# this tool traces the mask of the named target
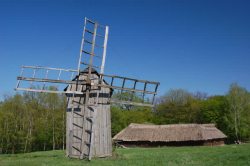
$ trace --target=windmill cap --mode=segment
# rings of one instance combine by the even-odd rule
[[[79,73],[88,73],[89,71],[89,67],[86,68],[82,71]],[[91,68],[91,73],[99,73],[93,68]]]

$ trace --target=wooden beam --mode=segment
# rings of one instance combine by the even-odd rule
[[[70,84],[86,85],[85,81],[78,80],[78,81],[65,80],[49,79],[38,78],[24,77],[17,77],[17,80],[29,81],[36,82],[46,82],[55,83]]]
[[[112,99],[111,100],[110,102],[112,103],[125,104],[129,105],[142,106],[150,107],[154,107],[154,105],[152,104],[140,103],[128,101],[124,101]]]
[[[86,93],[82,92],[76,91],[61,91],[47,90],[36,89],[26,88],[16,88],[13,90],[27,91],[31,92],[35,92],[46,93],[44,92],[49,93],[56,93],[61,94],[59,93],[66,94],[78,94],[82,95]]]
[[[142,80],[131,78],[119,76],[114,75],[100,74],[101,75],[105,77],[112,77],[122,79],[130,80],[144,83],[153,84],[161,84],[158,82],[144,80]]]

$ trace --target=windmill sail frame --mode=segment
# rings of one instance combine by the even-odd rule
[[[78,70],[70,69],[55,68],[36,66],[22,66],[21,70],[21,74],[17,78],[18,81],[15,90],[35,92],[52,93],[61,93],[82,94],[86,93],[78,90],[72,91],[66,91],[58,89],[59,90],[52,90],[46,89],[46,83],[59,84],[63,84],[68,85],[75,84],[81,86],[89,84],[85,81],[81,81],[77,79],[73,79]],[[99,83],[91,86],[96,86],[101,87],[110,88],[117,92],[121,94],[127,92],[131,93],[131,97],[127,100],[117,99],[111,99],[110,102],[113,103],[117,103],[129,105],[146,106],[153,107],[154,105],[155,97],[157,93],[157,89],[160,83],[156,82],[125,77],[117,76],[115,75],[99,74]],[[144,99],[145,95],[150,95],[153,97],[151,102],[146,103],[133,101],[132,96],[137,93],[142,94],[142,99]],[[67,80],[60,79],[63,72],[67,72],[72,73],[70,78]],[[36,77],[37,70],[45,70],[46,76],[43,78]],[[49,71],[57,71],[59,75],[55,75],[56,78],[48,78]],[[27,76],[23,75],[24,71],[28,69],[32,69],[32,76]],[[133,81],[133,87],[126,87],[126,81]],[[142,90],[137,88],[135,84],[142,83],[144,88]],[[22,87],[21,85],[24,81],[28,82],[30,86],[28,87]],[[155,86],[153,90],[147,90],[147,85],[153,85]],[[35,83],[42,83],[44,86],[31,86]],[[114,82],[118,82],[116,81],[118,80],[123,83],[120,85],[114,85]],[[108,80],[104,78],[109,78],[110,82],[106,84],[101,83],[106,80]],[[90,78],[91,81],[94,78]]]

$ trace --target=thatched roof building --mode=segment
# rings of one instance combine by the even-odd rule
[[[172,146],[201,145],[220,145],[224,144],[224,139],[227,137],[220,130],[216,128],[214,124],[181,124],[163,125],[141,124],[135,124],[133,123],[113,137],[114,141],[125,146]]]

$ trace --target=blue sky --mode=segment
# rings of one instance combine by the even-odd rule
[[[162,95],[170,89],[182,88],[192,92],[199,91],[208,93],[209,95],[224,94],[228,91],[229,85],[234,82],[250,90],[250,67],[249,63],[250,57],[250,1],[238,0],[161,0],[128,0],[104,1],[62,0],[58,1],[46,0],[0,0],[0,74],[1,78],[0,87],[0,97],[4,94],[14,94],[14,88],[16,84],[16,76],[20,73],[19,66],[24,65],[36,65],[69,68],[76,68],[78,59],[83,25],[83,20],[85,16],[110,26],[105,73],[158,81],[160,82],[159,94]]]

